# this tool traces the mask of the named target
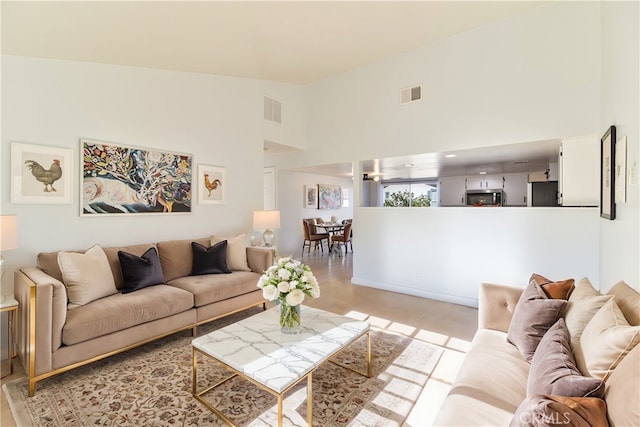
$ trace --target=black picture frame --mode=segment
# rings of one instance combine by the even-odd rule
[[[611,220],[615,220],[615,155],[616,127],[612,125],[607,130],[601,138],[601,171],[600,194],[600,217]]]

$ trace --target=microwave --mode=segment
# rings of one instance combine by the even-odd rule
[[[503,190],[475,190],[471,191],[467,191],[466,196],[466,204],[469,206],[502,206],[503,194]]]

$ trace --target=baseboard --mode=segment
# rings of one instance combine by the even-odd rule
[[[404,294],[426,298],[475,308],[478,308],[478,300],[476,299],[440,293],[421,290],[413,288],[387,284],[360,278],[354,276],[351,280],[352,284],[365,286]]]

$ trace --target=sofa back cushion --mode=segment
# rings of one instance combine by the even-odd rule
[[[174,279],[191,275],[193,261],[192,248],[191,242],[196,242],[206,247],[210,246],[210,238],[201,238],[199,239],[189,239],[165,241],[157,243],[157,247],[165,281],[169,282]]]
[[[613,286],[607,293],[607,295],[613,295],[618,306],[630,325],[636,326],[640,325],[640,294],[629,286],[624,281],[620,281]]]

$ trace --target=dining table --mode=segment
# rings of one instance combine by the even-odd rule
[[[339,231],[344,231],[346,224],[336,223],[325,222],[320,224],[315,224],[316,228],[322,228],[329,233],[329,243],[330,241],[329,249],[329,253],[331,253],[334,245],[331,238],[335,234],[341,232]]]

